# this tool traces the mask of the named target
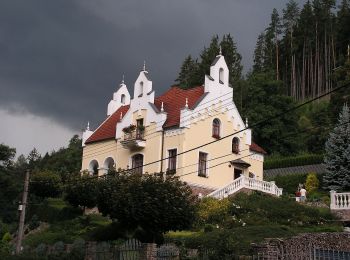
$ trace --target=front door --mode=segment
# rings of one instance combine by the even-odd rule
[[[236,179],[240,177],[243,172],[241,169],[234,168],[234,179]]]

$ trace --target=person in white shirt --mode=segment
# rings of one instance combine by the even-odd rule
[[[306,194],[307,192],[305,188],[303,186],[300,190],[300,200],[301,202],[305,202],[306,198]]]

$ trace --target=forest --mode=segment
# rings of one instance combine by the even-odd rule
[[[208,74],[211,62],[221,49],[230,70],[230,83],[234,90],[233,98],[239,111],[243,118],[248,118],[251,125],[322,95],[326,95],[306,106],[277,120],[273,120],[264,126],[253,129],[254,141],[266,149],[270,155],[280,155],[284,156],[305,153],[323,154],[324,145],[331,126],[336,122],[338,114],[344,103],[349,103],[350,64],[350,0],[342,0],[337,7],[335,0],[319,0],[307,1],[303,6],[299,6],[294,0],[290,0],[280,14],[273,8],[269,24],[265,30],[258,36],[254,53],[254,64],[247,74],[243,75],[242,57],[239,53],[232,35],[226,34],[220,38],[216,34],[211,40],[210,44],[202,50],[199,58],[194,58],[189,54],[184,60],[175,83],[183,88],[189,88],[203,84],[204,74]],[[285,133],[294,138],[284,138]],[[330,92],[329,96],[324,94]]]

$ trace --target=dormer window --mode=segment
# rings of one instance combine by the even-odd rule
[[[219,119],[215,118],[213,121],[212,126],[212,137],[219,139],[220,137],[220,129],[221,123]]]
[[[144,85],[143,81],[141,81],[139,87],[139,95],[137,96],[141,97],[143,94],[143,89]]]
[[[235,137],[232,139],[232,153],[237,154],[239,153],[239,138]]]
[[[219,70],[219,83],[222,84],[223,84],[224,80],[224,70],[225,69],[221,68]]]
[[[125,104],[125,98],[126,98],[124,93],[123,95],[122,93],[121,98],[121,104]]]

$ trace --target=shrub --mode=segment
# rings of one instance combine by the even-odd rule
[[[44,171],[40,172],[35,172],[31,178],[30,189],[32,193],[39,197],[43,198],[54,197],[58,197],[62,192],[62,182],[60,176],[50,171]]]
[[[316,173],[309,173],[307,176],[306,180],[306,184],[305,184],[307,192],[311,193],[312,192],[318,190],[319,186],[319,181],[316,175]]]
[[[305,154],[301,155],[286,157],[277,157],[267,158],[267,159],[264,163],[264,169],[268,169],[283,168],[288,167],[299,166],[324,163],[323,162],[323,155],[317,154]]]
[[[197,210],[197,226],[201,226],[204,224],[218,224],[223,222],[229,215],[229,211],[230,203],[229,199],[218,200],[214,198],[208,197],[206,197],[201,200],[198,205]]]

